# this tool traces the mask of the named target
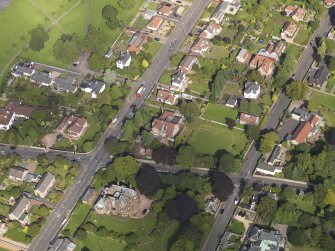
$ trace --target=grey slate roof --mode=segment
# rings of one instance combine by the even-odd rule
[[[127,63],[126,62],[131,58],[131,55],[127,53],[122,53],[117,60],[119,62],[123,64],[123,65]]]
[[[21,167],[12,167],[11,169],[10,167],[9,176],[10,176],[14,177],[18,179],[24,179],[26,169]]]
[[[178,72],[175,73],[172,77],[173,82],[178,83],[178,84],[182,83],[183,79],[184,79],[185,75],[184,73],[178,71]]]
[[[330,73],[330,72],[326,65],[321,65],[317,71],[316,71],[315,75],[310,78],[310,82],[315,85],[320,86],[322,86],[327,79]]]
[[[76,78],[72,76],[68,76],[66,79],[60,78],[59,77],[54,80],[55,81],[54,85],[56,89],[60,91],[75,92],[77,88],[77,86],[75,86]]]
[[[12,214],[17,218],[19,218],[23,215],[25,214],[25,209],[30,203],[30,199],[24,195],[22,195],[18,201],[15,204],[12,208],[10,212]]]
[[[22,62],[15,64],[12,68],[12,72],[15,72],[17,74],[24,74],[22,73],[32,74],[34,70],[31,66],[31,63],[29,62]]]
[[[51,84],[52,80],[49,76],[49,73],[36,71],[35,72],[30,78],[31,80],[36,82],[39,83]]]
[[[80,86],[83,89],[88,88],[92,90],[92,93],[99,94],[102,88],[105,86],[105,82],[98,80],[92,79],[94,80],[86,81],[88,80],[84,80]]]
[[[227,99],[226,104],[227,105],[235,106],[237,101],[237,98],[232,96],[231,96]]]
[[[74,251],[76,247],[76,244],[72,242],[67,238],[58,238],[52,246],[52,247],[47,250],[50,251]]]
[[[252,93],[256,94],[257,92],[260,88],[260,87],[257,82],[253,81],[247,81],[245,84],[245,88],[244,92],[247,93]]]
[[[36,186],[35,190],[37,190],[42,193],[45,193],[53,179],[55,179],[55,176],[52,174],[48,172],[47,173],[43,175],[43,176],[39,182]]]
[[[268,159],[268,164],[269,162],[272,163],[277,159],[281,152],[281,147],[280,145],[276,145],[273,150],[269,158]]]
[[[269,165],[265,163],[260,162],[256,167],[256,168],[268,171],[273,172],[276,170],[276,166]]]

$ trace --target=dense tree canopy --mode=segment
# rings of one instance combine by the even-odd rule
[[[192,146],[187,145],[185,146],[181,146],[178,151],[178,154],[176,158],[177,162],[180,167],[185,167],[189,168],[194,167],[195,160],[197,156],[197,152],[194,150]]]
[[[167,201],[165,206],[166,208],[168,217],[172,220],[177,220],[183,223],[188,221],[198,210],[198,206],[196,202],[192,198],[185,194],[181,193],[175,198],[175,199]]]
[[[153,167],[149,166],[146,166],[141,168],[139,172],[137,173],[136,178],[137,187],[141,193],[147,196],[151,196],[155,195],[155,194],[162,184],[161,179],[157,172]]]
[[[39,25],[30,32],[31,36],[30,43],[29,41],[29,46],[32,50],[37,51],[39,51],[44,48],[44,45],[47,40],[48,42],[49,36],[49,35],[47,31],[40,25]]]
[[[199,105],[195,102],[186,102],[186,101],[182,103],[181,108],[181,112],[186,118],[188,122],[193,122],[200,114],[200,109]]]
[[[276,142],[279,139],[277,133],[276,133],[272,131],[271,132],[267,132],[267,133],[263,135],[261,140],[259,149],[261,153],[265,154],[266,153],[270,152],[273,148]]]
[[[135,159],[136,158],[130,157],[132,156],[128,156],[126,157],[120,157],[116,158],[112,165],[107,168],[107,172],[106,176],[112,181],[119,181],[128,183],[133,186],[135,187],[136,183],[135,180],[135,176],[139,170],[139,165]]]
[[[218,171],[211,171],[210,174],[210,178],[212,185],[212,193],[218,198],[222,201],[224,201],[233,193],[234,187],[234,186],[231,180],[227,175],[222,172]]]
[[[308,85],[305,83],[297,80],[295,81],[294,81],[290,84],[286,86],[286,91],[289,96],[294,100],[304,100],[307,94],[308,90]]]

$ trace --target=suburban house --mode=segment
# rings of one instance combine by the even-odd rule
[[[252,125],[258,125],[259,123],[259,117],[257,116],[252,115],[244,113],[241,112],[239,116],[238,122],[243,125],[249,124]]]
[[[34,68],[33,63],[29,61],[24,61],[26,62],[20,62],[14,65],[11,70],[11,74],[15,77],[25,77],[23,76],[29,77],[35,72]]]
[[[163,102],[163,103],[171,105],[176,105],[178,102],[178,96],[168,91],[163,90],[159,89],[158,91],[157,89],[157,93],[156,97],[157,101]]]
[[[76,116],[75,115],[71,115],[70,117],[67,116],[65,117],[57,128],[56,131],[60,133],[65,133],[71,138],[80,138],[88,126],[87,120],[85,118]]]
[[[145,20],[149,20],[158,13],[156,12],[158,11],[150,9],[146,9],[145,13],[144,13],[143,17]]]
[[[311,115],[309,120],[307,121],[301,121],[298,126],[298,127],[295,131],[291,136],[289,140],[292,144],[296,145],[304,143],[308,138],[310,136],[315,135],[315,134],[318,130],[317,126],[319,122],[319,120],[315,114]]]
[[[258,55],[267,57],[276,61],[278,61],[279,58],[284,51],[285,51],[286,47],[285,43],[281,40],[274,42],[267,45],[266,49],[261,49],[258,53]]]
[[[267,161],[267,164],[271,165],[275,165],[275,164],[280,166],[282,161],[283,149],[281,145],[279,144],[277,145],[275,145],[275,146],[269,157]]]
[[[198,59],[194,56],[187,55],[187,57],[186,55],[179,66],[179,69],[181,72],[186,74],[192,71],[192,68],[194,64],[199,64],[199,63]]]
[[[226,14],[235,15],[236,15],[237,12],[241,7],[242,6],[240,0],[224,0],[224,2],[226,2],[230,3],[228,7],[225,12]]]
[[[236,55],[236,60],[240,63],[242,64],[250,62],[249,61],[251,56],[250,55],[247,49],[243,49],[243,47],[239,52],[237,56]]]
[[[208,199],[207,200],[205,204],[205,211],[210,214],[215,215],[217,211],[218,210],[221,203],[219,199],[215,197]]]
[[[175,91],[179,91],[183,92],[185,90],[186,86],[186,75],[180,71],[176,71],[172,77],[172,81],[171,85],[170,90]]]
[[[49,251],[74,251],[76,248],[76,244],[71,241],[70,239],[66,238],[57,238],[57,239],[48,250]]]
[[[260,96],[260,92],[261,90],[260,85],[256,82],[258,81],[247,81],[244,86],[244,98],[249,99],[256,99]]]
[[[26,119],[30,118],[31,115],[35,108],[29,105],[22,104],[22,102],[17,100],[8,100],[5,105],[5,109],[15,114],[15,119],[18,118],[22,118]]]
[[[169,111],[164,111],[161,115],[152,122],[152,131],[153,135],[160,139],[166,139],[170,141],[174,141],[175,137],[182,132],[183,128],[184,130],[185,121],[184,117],[177,111],[173,112]]]
[[[298,120],[299,121],[307,115],[305,114],[309,114],[306,110],[301,108],[296,108],[296,107],[292,110],[291,115],[292,119]]]
[[[170,3],[164,2],[162,6],[159,8],[158,13],[158,14],[162,15],[167,16],[171,15],[175,6],[175,5]]]
[[[148,29],[153,31],[157,31],[163,22],[164,21],[162,17],[160,16],[154,16],[149,22],[146,27]]]
[[[233,108],[237,106],[238,104],[238,99],[236,97],[230,96],[227,100],[225,104],[228,108],[229,107]]]
[[[210,22],[206,27],[200,34],[200,37],[208,39],[212,39],[216,36],[220,34],[222,30],[221,26],[212,22]]]
[[[323,0],[323,2],[325,6],[325,7],[329,8],[330,7],[334,4],[334,0]]]
[[[28,172],[28,170],[22,167],[11,167],[9,173],[8,178],[14,181],[24,181],[26,176],[27,176]]]
[[[292,6],[290,5],[285,7],[285,10],[284,10],[287,16],[291,16],[295,21],[303,21],[305,16],[307,12],[307,10],[306,9],[295,6]]]
[[[271,58],[257,54],[252,58],[252,59],[249,64],[250,68],[258,70],[262,76],[267,77],[271,76],[274,70],[275,66],[275,60]]]
[[[41,86],[51,86],[53,83],[54,82],[50,75],[50,72],[45,72],[35,71],[30,77],[30,81],[33,83],[35,83]]]
[[[124,217],[128,217],[131,209],[137,207],[139,199],[136,191],[130,188],[113,184],[113,185],[104,189],[102,197],[98,201],[95,205],[95,211],[100,214],[108,214],[112,213],[116,215],[119,214]]]
[[[13,221],[14,220],[18,221],[19,222],[23,225],[29,224],[30,221],[28,211],[31,205],[30,199],[25,195],[23,193],[20,198],[17,200],[15,204],[10,211],[9,215],[9,219]]]
[[[128,53],[121,53],[119,57],[116,61],[116,64],[117,68],[122,69],[125,67],[129,67],[132,59],[130,54]]]
[[[62,78],[58,77],[54,79],[54,86],[58,92],[63,92],[70,93],[68,92],[75,93],[77,90],[77,86],[75,85],[76,81],[76,78],[72,76],[67,76],[67,78]]]
[[[210,46],[209,40],[205,39],[206,38],[199,37],[194,43],[191,48],[191,50],[194,54],[199,55],[199,54],[201,55],[207,51],[209,51],[208,50]]]
[[[8,228],[5,222],[0,222],[0,236],[2,236],[7,232]]]
[[[281,173],[283,169],[283,167],[279,166],[270,165],[265,163],[259,162],[256,167],[255,171],[258,173],[265,175],[269,175],[273,176],[278,173]]]
[[[104,92],[106,86],[105,82],[99,80],[93,79],[91,80],[84,80],[81,84],[80,86],[81,90],[82,90],[87,93],[90,93],[92,98],[97,98],[97,95],[103,92]]]
[[[282,31],[281,32],[281,38],[283,39],[287,38],[294,39],[297,34],[299,30],[299,26],[293,22],[286,22],[283,27]]]
[[[5,109],[0,109],[0,130],[9,130],[12,125],[13,125],[15,118],[15,113],[7,110]]]
[[[49,172],[45,173],[36,186],[34,191],[35,195],[40,196],[38,197],[44,198],[46,197],[49,191],[55,183],[56,181],[55,176]]]
[[[148,39],[148,33],[136,32],[133,36],[128,43],[127,53],[128,52],[133,52],[137,54],[142,50],[143,46],[147,41]]]
[[[324,64],[319,64],[317,68],[312,68],[311,71],[310,76],[308,79],[309,84],[321,88],[327,81],[330,74],[330,72],[326,65]]]
[[[223,1],[225,2],[220,2],[216,8],[215,12],[214,12],[210,18],[210,20],[214,21],[217,24],[219,24],[223,22],[224,16],[228,7],[230,4],[229,2]]]
[[[285,245],[285,237],[282,235],[277,231],[264,229],[257,226],[252,226],[252,229],[248,231],[247,239],[245,245],[243,246],[241,250],[243,251],[252,250],[270,250],[275,251],[279,250],[284,249]]]

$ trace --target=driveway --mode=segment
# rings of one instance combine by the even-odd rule
[[[296,129],[299,123],[299,121],[292,119],[290,119],[285,122],[283,127],[278,133],[280,141],[282,141],[287,140],[289,135]]]

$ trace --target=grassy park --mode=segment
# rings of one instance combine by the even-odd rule
[[[237,118],[238,114],[238,110],[234,108],[230,108],[223,105],[221,105],[214,103],[209,103],[206,108],[205,112],[203,113],[202,117],[209,120],[213,120],[222,123],[226,123],[226,118],[230,118],[234,120]]]
[[[315,90],[313,90],[311,97],[309,101],[310,101],[314,111],[317,111],[325,120],[327,125],[330,126],[335,126],[335,119],[334,115],[335,109],[335,96],[333,95],[328,95]]]

